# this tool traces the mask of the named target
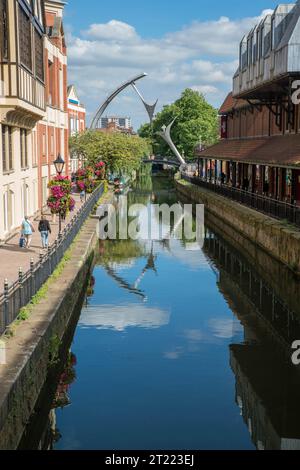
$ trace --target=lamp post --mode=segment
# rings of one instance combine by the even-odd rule
[[[65,162],[60,154],[58,154],[57,159],[53,162],[55,167],[56,172],[58,176],[61,176],[65,166]],[[59,236],[61,233],[61,210],[59,210]]]

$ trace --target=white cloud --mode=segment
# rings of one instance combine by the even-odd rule
[[[117,306],[105,305],[99,305],[89,306],[83,310],[79,325],[82,328],[93,328],[101,330],[114,330],[122,332],[126,330],[127,328],[136,327],[148,329],[155,329],[169,324],[170,320],[170,313],[166,311],[157,308],[153,308],[138,304],[126,304]]]
[[[87,31],[83,32],[84,35],[93,38],[91,39],[101,40],[124,41],[134,41],[138,40],[138,35],[133,27],[123,22],[115,20],[112,20],[105,24],[92,24]]]
[[[160,107],[175,100],[186,87],[202,92],[213,105],[219,106],[232,86],[232,77],[237,67],[238,49],[240,40],[268,11],[264,11],[261,16],[236,20],[224,17],[212,21],[194,22],[178,31],[170,33],[158,39],[141,38],[133,26],[119,20],[113,19],[105,24],[96,22],[76,37],[67,26],[69,58],[69,80],[80,88],[83,94],[82,98],[87,106],[89,112],[93,113],[110,92],[121,83],[138,73],[147,72],[149,76],[137,84],[148,101],[153,102],[158,98]],[[122,96],[116,99],[108,110],[108,113],[130,114],[136,127],[142,122],[147,120],[145,111],[132,90],[127,90]]]

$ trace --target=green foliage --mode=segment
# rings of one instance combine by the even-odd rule
[[[72,153],[84,158],[87,166],[95,166],[100,159],[104,161],[108,169],[113,172],[119,172],[128,173],[139,168],[142,159],[150,153],[149,141],[138,136],[130,136],[120,133],[106,133],[88,130],[81,134],[71,137],[70,142],[70,149]]]
[[[57,364],[59,360],[59,352],[61,344],[61,341],[57,335],[53,335],[50,339],[49,344],[49,366],[51,367]]]
[[[172,138],[181,153],[184,152],[187,159],[193,158],[195,147],[201,142],[206,146],[214,144],[218,138],[218,112],[207,102],[202,94],[191,89],[186,89],[175,103],[165,106],[161,112],[157,114],[152,126],[148,124],[142,125],[138,132],[141,137],[152,140],[153,148],[155,154],[168,155],[172,155],[172,152],[167,144],[156,133],[160,131],[163,125],[168,125],[176,118],[175,122],[172,129]]]
[[[25,321],[29,318],[30,314],[30,310],[27,308],[25,307],[21,309],[17,318],[18,321],[23,322],[21,321]]]

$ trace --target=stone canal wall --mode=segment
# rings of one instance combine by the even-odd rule
[[[275,292],[279,298],[284,299],[289,308],[300,315],[300,300],[299,277],[274,257],[244,236],[221,219],[210,213],[206,214],[206,226],[225,241],[234,250],[241,254],[244,259],[249,263],[249,265],[254,267],[257,273]]]
[[[296,273],[300,274],[300,231],[283,221],[279,221],[214,193],[213,192],[194,185],[184,180],[176,180],[176,187],[179,193],[190,200],[197,203],[203,203],[209,213],[214,215],[218,219],[224,221],[237,231],[262,248],[281,262],[287,265],[290,269]]]
[[[62,271],[56,279],[50,282],[45,296],[32,309],[29,319],[23,322],[16,328],[13,337],[4,340],[6,348],[6,364],[0,366],[0,449],[10,450],[18,447],[25,427],[31,416],[40,393],[47,378],[49,369],[57,356],[65,333],[72,319],[74,310],[86,283],[92,266],[97,240],[96,229],[97,219],[89,218],[71,247],[70,253]]]

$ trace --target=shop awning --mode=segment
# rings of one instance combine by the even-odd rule
[[[197,156],[205,158],[224,160],[229,160],[246,163],[255,164],[261,164],[288,167],[300,167],[300,134],[277,136],[253,139],[225,139],[201,152],[197,151]]]

